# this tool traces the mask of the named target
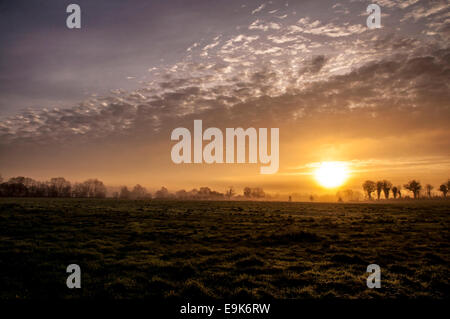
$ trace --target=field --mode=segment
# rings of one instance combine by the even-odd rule
[[[450,298],[449,278],[450,246],[449,236],[450,206],[448,201],[429,201],[397,203],[352,204],[247,202],[142,201],[79,199],[0,199],[0,299],[95,298],[171,298],[175,297],[280,299],[323,298]],[[66,285],[66,267],[73,263],[81,265],[82,289],[68,289]],[[382,289],[368,289],[366,285],[366,267],[373,263],[380,265]]]

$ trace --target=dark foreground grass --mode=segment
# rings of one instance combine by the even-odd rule
[[[434,202],[390,204],[324,204],[245,202],[184,202],[54,199],[0,199],[0,299],[29,298],[150,298],[154,297],[269,298],[446,298],[450,297],[449,274],[450,249],[449,234],[449,202]],[[372,263],[380,264],[382,272],[382,289],[368,289],[366,285],[366,266]],[[66,266],[73,263],[80,265],[82,273],[82,289],[68,289],[66,285]]]

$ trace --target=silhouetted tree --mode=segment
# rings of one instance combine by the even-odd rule
[[[84,182],[88,187],[88,197],[93,198],[105,198],[106,196],[106,188],[104,184],[100,181],[96,179],[90,179]]]
[[[265,197],[265,193],[262,188],[253,188],[251,192],[251,196],[254,198],[263,198]]]
[[[235,191],[233,186],[230,186],[226,192],[225,196],[229,199],[230,199],[235,195]]]
[[[189,195],[187,191],[183,189],[178,191],[175,194],[176,198],[184,200],[189,199]]]
[[[147,199],[150,197],[151,199],[151,196],[147,191],[145,188],[138,184],[133,188],[133,189],[131,193],[131,198],[134,199]]]
[[[415,199],[418,198],[420,191],[422,188],[422,187],[419,181],[414,180],[410,180],[406,185],[405,183],[404,188],[412,192]]]
[[[131,195],[131,193],[126,186],[125,186],[120,189],[120,191],[119,198],[122,199],[130,199]]]
[[[428,197],[431,198],[431,192],[434,187],[430,184],[426,184],[425,188],[427,193]]]
[[[393,192],[394,199],[396,199],[399,191],[399,188],[397,186],[393,186],[395,187],[392,187],[392,194]]]
[[[373,199],[372,198],[371,194],[375,191],[376,187],[376,186],[375,182],[368,180],[366,180],[362,185],[364,190],[367,194],[369,199]]]
[[[52,197],[70,197],[71,195],[71,183],[64,178],[62,177],[57,177],[55,178],[51,178],[48,184],[49,184],[49,196]]]
[[[377,199],[380,200],[381,193],[383,189],[384,184],[383,181],[377,181],[376,185]]]
[[[388,199],[389,197],[389,193],[392,187],[392,183],[390,181],[384,180],[383,181],[383,186],[382,186],[385,197],[385,199]]]
[[[155,198],[164,199],[164,198],[168,198],[169,196],[169,192],[167,188],[163,187],[160,187],[162,188],[155,193]]]
[[[243,194],[245,198],[251,198],[251,195],[252,191],[250,187],[245,187],[243,191]]]
[[[89,190],[89,186],[85,183],[75,183],[72,189],[72,196],[78,198],[84,198],[88,197]]]
[[[440,185],[439,189],[443,194],[443,196],[445,199],[448,192],[448,188],[447,185],[443,184],[441,185]]]

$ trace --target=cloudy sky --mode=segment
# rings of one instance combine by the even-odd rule
[[[450,5],[448,1],[391,0],[369,1],[237,1],[231,0],[153,1],[37,1],[7,0],[0,3],[0,173],[5,177],[23,175],[44,180],[54,176],[63,176],[74,181],[96,176],[109,185],[142,184],[153,190],[163,185],[172,189],[189,188],[207,185],[221,190],[230,185],[239,188],[258,185],[271,192],[319,192],[320,188],[311,177],[311,169],[320,161],[345,161],[351,166],[352,174],[346,186],[358,189],[364,179],[389,179],[398,185],[414,178],[437,185],[450,177],[449,141],[450,125]],[[193,119],[202,119],[204,127],[257,127],[280,127],[280,169],[276,175],[259,175],[259,164],[173,164],[170,157],[171,148],[170,133],[176,127],[193,128]],[[80,4],[82,25],[80,30],[66,28],[66,6],[73,2]],[[366,8],[371,3],[379,4],[382,15],[380,29],[368,29]]]

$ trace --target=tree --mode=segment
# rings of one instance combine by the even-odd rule
[[[243,194],[245,198],[250,198],[251,196],[252,191],[250,187],[245,187],[243,191]]]
[[[71,183],[64,178],[62,177],[58,177],[54,178],[51,178],[49,182],[49,192],[51,197],[70,197],[71,195]]]
[[[126,186],[124,186],[120,189],[119,198],[122,199],[130,199],[131,195],[131,193]]]
[[[263,198],[265,197],[265,193],[262,188],[256,187],[258,188],[253,188],[251,192],[251,196],[254,198]]]
[[[187,191],[183,189],[178,191],[175,194],[176,198],[184,200],[182,199],[188,199],[189,195]]]
[[[382,186],[385,197],[385,199],[388,199],[389,197],[389,193],[392,187],[392,183],[390,181],[384,180],[383,181],[383,186]]]
[[[235,191],[233,186],[230,186],[228,190],[226,191],[225,196],[229,199],[230,199],[235,195]]]
[[[448,192],[448,188],[447,185],[443,184],[441,185],[440,185],[439,189],[443,194],[443,196],[445,199]]]
[[[366,180],[362,185],[364,190],[367,194],[369,199],[373,199],[372,198],[371,194],[375,191],[376,187],[376,186],[375,182],[368,180]]]
[[[400,192],[400,186],[395,186],[393,187],[392,188],[392,192],[395,200],[397,198],[397,194],[398,196]]]
[[[89,179],[83,183],[87,186],[88,192],[88,197],[91,198],[105,198],[106,196],[106,188],[104,184],[100,181],[96,179]]]
[[[1,174],[0,175],[0,183],[3,183],[3,178]]]
[[[138,183],[133,189],[131,193],[131,198],[134,199],[143,199],[148,198],[148,194],[149,195],[146,189],[140,185]]]
[[[84,198],[88,197],[89,187],[86,183],[75,183],[72,190],[72,196],[79,198]]]
[[[434,187],[430,184],[427,184],[425,187],[428,197],[431,198],[431,192]]]
[[[418,198],[420,191],[422,188],[422,187],[419,181],[414,180],[410,180],[406,185],[405,183],[404,188],[412,192],[413,192],[414,199]]]
[[[383,181],[377,181],[376,186],[377,195],[377,199],[380,200],[380,196],[383,189],[384,183]]]
[[[164,198],[168,198],[169,196],[169,192],[167,188],[163,187],[160,187],[162,188],[155,193],[155,198],[163,199]]]

